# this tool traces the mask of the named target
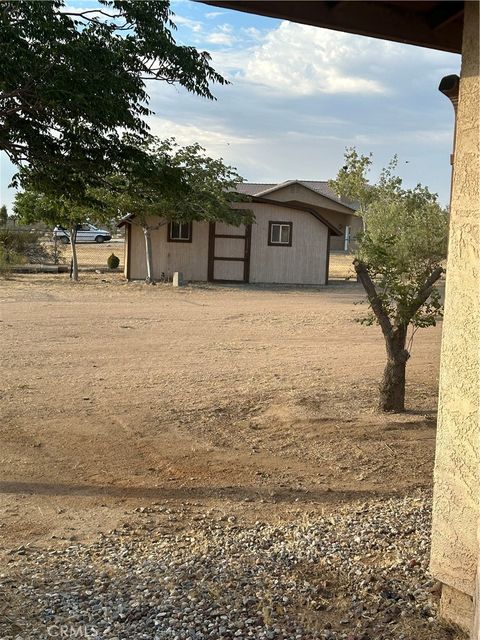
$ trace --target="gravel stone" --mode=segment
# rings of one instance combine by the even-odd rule
[[[131,522],[105,535],[92,544],[71,544],[64,549],[36,550],[17,548],[9,557],[10,575],[0,575],[0,589],[11,605],[9,617],[0,622],[0,638],[7,640],[49,640],[49,627],[66,625],[81,637],[97,637],[114,640],[201,640],[205,639],[310,640],[413,640],[445,637],[436,618],[438,594],[428,574],[431,494],[418,490],[410,496],[381,499],[341,507],[331,516],[313,512],[294,521],[275,525],[266,523],[242,524],[240,517],[209,512],[207,517],[189,519],[179,507],[176,519],[184,523],[181,529],[156,526],[151,514],[176,510],[153,506],[136,509]],[[141,519],[148,517],[151,528],[146,532]],[[81,627],[86,630],[83,636],[77,631]]]

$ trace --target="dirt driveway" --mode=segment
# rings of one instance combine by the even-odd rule
[[[285,518],[299,509],[332,508],[341,501],[370,495],[395,493],[430,484],[433,462],[440,327],[419,331],[408,370],[407,404],[412,410],[401,416],[381,416],[372,410],[384,361],[384,349],[378,328],[362,326],[353,320],[366,310],[356,304],[363,296],[358,284],[345,282],[319,289],[193,286],[175,290],[165,284],[154,287],[125,283],[121,277],[85,276],[78,285],[71,285],[65,276],[20,276],[1,282],[2,389],[0,509],[4,550],[27,541],[40,545],[53,540],[87,540],[121,522],[125,510],[154,503],[180,502],[237,511],[242,517]]]

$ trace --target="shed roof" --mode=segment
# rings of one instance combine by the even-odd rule
[[[305,24],[432,48],[461,54],[463,26],[464,0],[342,0],[338,1],[320,0],[199,0],[207,4],[272,17],[289,20]]]

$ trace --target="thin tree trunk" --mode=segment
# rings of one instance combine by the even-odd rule
[[[150,230],[148,226],[144,226],[143,229],[145,242],[146,262],[147,275],[146,280],[146,284],[155,284],[153,276],[153,267],[152,250],[151,235]]]
[[[74,281],[78,281],[78,263],[76,247],[76,238],[77,234],[76,225],[71,227],[70,232],[71,256],[71,269],[70,278]]]
[[[386,340],[387,350],[387,361],[380,386],[379,408],[383,411],[394,412],[401,412],[405,411],[405,394],[406,366],[409,356],[409,352],[405,349],[406,337],[407,332],[405,327],[401,327],[394,330],[390,340]]]

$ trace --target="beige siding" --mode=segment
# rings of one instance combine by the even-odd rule
[[[163,272],[169,277],[176,271],[181,272],[186,280],[199,281],[207,281],[209,223],[199,222],[193,222],[192,231],[192,243],[183,243],[167,242],[167,225],[165,224],[158,229],[151,232],[152,239],[153,269],[154,278],[159,279]],[[131,236],[130,263],[130,279],[144,279],[146,275],[145,244],[143,231],[140,226],[132,223]],[[153,226],[156,222],[153,218],[150,222]]]
[[[328,228],[307,212],[272,205],[255,203],[253,207],[256,221],[252,226],[250,270],[250,283],[319,284],[326,284],[327,247],[328,243]],[[292,222],[292,246],[268,246],[268,231],[269,221]]]
[[[232,257],[243,258],[245,253],[245,241],[241,235],[238,239],[230,238],[216,238],[215,245],[215,257]]]
[[[460,87],[450,220],[449,248],[440,374],[440,392],[434,487],[433,529],[431,567],[434,576],[450,587],[469,596],[473,595],[479,556],[479,542],[478,538],[480,486],[480,295],[480,242],[479,231],[480,209],[480,118],[479,45],[479,4],[466,1],[462,67]],[[448,612],[448,608],[460,609],[454,604],[462,598],[452,598],[452,590],[446,588],[443,599],[444,613],[460,622],[464,628],[469,628],[473,611],[461,614],[462,620]]]
[[[241,236],[245,235],[245,225],[234,226],[221,222],[217,222],[215,231],[218,236],[218,234],[233,235],[237,235]]]
[[[214,280],[222,280],[243,281],[244,277],[244,261],[227,261],[215,260],[214,267]]]

